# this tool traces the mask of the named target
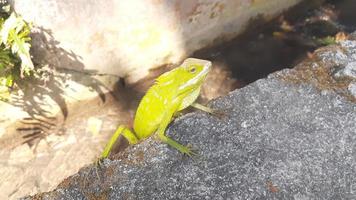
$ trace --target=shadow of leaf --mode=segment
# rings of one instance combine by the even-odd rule
[[[54,37],[51,31],[42,27],[35,27],[32,34],[31,32],[32,44],[31,52],[38,76],[27,77],[17,83],[20,92],[14,94],[8,103],[21,108],[28,113],[32,121],[27,123],[27,125],[31,124],[31,128],[26,128],[26,122],[24,126],[17,129],[18,133],[26,131],[26,142],[31,141],[31,138],[35,139],[39,137],[43,137],[54,132],[47,133],[52,129],[47,126],[64,126],[70,111],[68,107],[66,99],[71,98],[67,96],[66,90],[70,89],[70,82],[74,82],[84,86],[97,93],[103,103],[106,100],[103,88],[109,89],[99,80],[94,76],[100,76],[96,70],[86,70],[80,56],[76,55],[73,51],[68,51],[58,45],[61,45]],[[62,117],[51,111],[52,107],[56,105],[59,107]],[[58,117],[63,118],[61,123],[50,123]]]

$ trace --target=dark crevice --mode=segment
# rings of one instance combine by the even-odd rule
[[[356,11],[356,1],[348,0],[330,0],[325,2],[322,6],[317,6],[319,1],[306,1],[280,16],[264,25],[258,21],[263,19],[258,19],[251,21],[250,26],[245,33],[232,40],[211,48],[202,49],[190,56],[213,61],[215,66],[223,65],[228,67],[231,71],[232,78],[236,79],[244,84],[248,84],[257,80],[265,77],[269,74],[285,68],[291,68],[302,60],[306,58],[309,52],[313,52],[316,48],[329,44],[326,37],[334,37],[337,33],[342,32],[350,33],[354,31],[356,26]]]

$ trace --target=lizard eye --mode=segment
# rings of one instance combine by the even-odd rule
[[[189,68],[189,72],[191,73],[195,73],[196,72],[196,68],[197,67],[193,66]]]

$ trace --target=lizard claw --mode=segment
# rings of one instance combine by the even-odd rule
[[[95,161],[95,165],[96,167],[100,167],[101,166],[103,162],[103,158],[97,158]]]
[[[198,155],[197,150],[192,147],[192,145],[188,144],[183,150],[182,148],[182,153],[190,157],[196,156]]]
[[[98,168],[100,168],[103,162],[103,159],[105,158],[99,157],[101,158],[96,158],[94,162],[95,164],[95,172],[97,177],[99,181],[101,181],[100,178],[98,170]]]

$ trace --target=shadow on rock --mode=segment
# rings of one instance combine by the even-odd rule
[[[13,95],[9,103],[17,107],[21,107],[24,111],[28,113],[30,117],[23,119],[22,124],[16,131],[25,139],[23,143],[31,141],[37,138],[43,138],[50,132],[60,134],[64,126],[66,120],[69,114],[68,99],[76,98],[68,95],[68,91],[75,91],[75,88],[70,88],[71,84],[78,84],[87,88],[91,91],[95,91],[103,103],[106,100],[103,88],[108,88],[98,79],[94,77],[99,74],[94,70],[84,70],[85,67],[81,61],[81,57],[77,55],[72,51],[68,51],[60,47],[58,42],[53,36],[51,31],[42,27],[36,27],[31,34],[32,44],[31,55],[33,55],[33,61],[38,75],[26,78],[18,83],[19,92]],[[59,110],[62,115],[57,115]],[[56,130],[52,129],[56,127]]]

